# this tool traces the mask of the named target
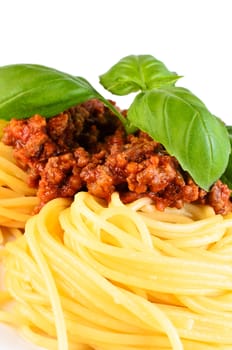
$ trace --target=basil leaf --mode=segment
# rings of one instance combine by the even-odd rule
[[[229,138],[231,146],[231,151],[227,167],[224,173],[221,178],[222,182],[223,182],[228,185],[228,186],[232,191],[232,126],[227,126],[227,129],[229,134]]]
[[[171,85],[180,78],[174,73],[169,71],[163,63],[150,55],[131,55],[123,58],[117,63],[107,72],[100,76],[100,83],[108,90],[113,93],[117,95],[126,95],[132,92],[136,92],[140,90],[144,91],[166,85]]]
[[[107,100],[94,89],[88,81],[81,77],[76,77],[66,73],[45,66],[29,64],[17,64],[0,67],[0,119],[9,120],[12,118],[26,118],[38,113],[45,117],[53,116],[77,104],[93,98],[98,98],[120,119],[128,133],[135,131],[135,127]]]
[[[43,66],[28,64],[18,64],[0,67],[0,118],[4,119],[19,118],[25,118],[37,113],[47,117],[54,115],[76,104],[98,96],[96,90],[84,79],[80,77],[75,77],[57,70]]]
[[[230,150],[230,145],[226,128],[224,124],[210,113],[205,106],[202,101],[186,89],[172,86],[167,86],[161,89],[154,89],[150,91],[140,93],[135,99],[128,111],[128,118],[135,126],[146,132],[153,138],[163,144],[169,153],[177,158],[180,164],[184,170],[188,171],[196,183],[202,188],[206,190],[221,176],[227,166]]]

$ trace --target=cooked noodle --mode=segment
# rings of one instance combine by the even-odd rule
[[[15,164],[11,147],[7,146],[0,142],[0,165],[1,163],[0,172],[0,242],[2,242],[7,235],[19,236],[24,228],[26,222],[29,218],[35,206],[38,205],[38,199],[35,194],[36,190],[31,188],[26,184],[27,180],[27,174]]]
[[[232,346],[232,216],[215,215],[211,207],[188,205],[182,210],[168,209],[163,212],[158,212],[148,199],[140,199],[125,206],[120,200],[118,194],[114,193],[108,207],[88,193],[79,192],[72,203],[65,199],[56,199],[46,204],[40,212],[27,221],[25,234],[14,241],[6,244],[4,249],[5,281],[6,292],[2,292],[2,304],[9,299],[14,301],[12,310],[0,311],[0,320],[17,327],[22,334],[33,342],[48,349],[66,350],[70,349],[133,350],[162,349],[185,350],[211,350],[215,349],[229,350]]]

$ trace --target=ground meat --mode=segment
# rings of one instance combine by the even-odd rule
[[[4,132],[3,142],[14,147],[14,155],[19,165],[29,171],[29,185],[39,188],[37,194],[40,200],[40,204],[37,211],[48,201],[57,197],[73,197],[76,192],[83,190],[87,190],[92,194],[109,202],[112,192],[118,191],[123,202],[128,203],[138,198],[149,196],[159,210],[164,210],[166,206],[180,208],[185,204],[192,202],[210,204],[214,209],[216,213],[225,214],[232,211],[232,204],[230,200],[231,191],[219,180],[214,184],[208,193],[197,186],[189,175],[183,171],[175,158],[169,155],[161,144],[151,139],[147,134],[140,131],[132,135],[126,135],[120,121],[99,101],[95,99],[74,107],[54,117],[46,119],[39,115],[23,120],[11,120]]]
[[[228,213],[232,211],[232,203],[230,199],[231,194],[231,190],[229,189],[227,185],[224,184],[219,180],[214,183],[211,189],[208,193],[205,193],[205,196],[199,198],[199,202],[203,203],[204,204],[210,204],[214,209],[216,213],[220,214],[224,214]]]
[[[2,141],[6,144],[14,147],[14,156],[17,162],[21,167],[29,172],[29,185],[33,187],[38,187],[41,176],[48,161],[51,157],[62,155],[69,152],[73,152],[78,147],[83,145],[85,149],[93,153],[97,151],[101,141],[108,135],[112,133],[119,124],[119,120],[98,100],[95,99],[76,106],[52,118],[47,119],[39,115],[36,115],[28,119],[24,119],[20,120],[12,119],[5,129]]]

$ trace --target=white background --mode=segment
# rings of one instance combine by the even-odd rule
[[[151,54],[165,63],[170,70],[184,76],[178,85],[188,88],[204,101],[212,113],[220,117],[228,124],[232,124],[232,90],[231,86],[232,78],[232,29],[231,0],[189,0],[119,0],[115,1],[105,0],[73,0],[57,1],[42,0],[38,1],[28,0],[0,0],[0,66],[15,63],[37,63],[53,67],[75,75],[83,76],[92,83],[97,90],[110,97],[100,86],[98,82],[98,76],[107,70],[122,57],[131,54]],[[16,344],[14,338],[6,332],[4,327],[0,332],[0,350],[25,350],[34,349],[20,342]],[[114,97],[120,106],[127,107],[129,99]]]
[[[15,63],[37,63],[53,67],[75,75],[85,76],[101,93],[98,81],[98,76],[107,70],[122,57],[131,54],[151,54],[165,63],[170,70],[184,76],[177,84],[188,88],[204,101],[210,111],[230,123],[232,116],[231,94],[232,68],[232,13],[230,0],[152,0],[119,0],[115,1],[105,0],[67,0],[63,1],[42,0],[38,1],[28,0],[0,0],[0,66]],[[119,104],[126,103],[117,97],[116,100]],[[107,92],[103,94],[108,97]]]

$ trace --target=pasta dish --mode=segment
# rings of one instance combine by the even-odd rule
[[[23,336],[35,344],[49,350],[149,350],[228,350],[232,348],[232,212],[231,189],[222,176],[215,179],[209,188],[203,187],[175,156],[169,153],[164,145],[141,127],[128,134],[124,126],[108,105],[95,97],[60,111],[48,118],[39,113],[23,118],[9,118],[1,123],[0,162],[0,238],[1,242],[0,259],[3,272],[3,280],[0,292],[0,322],[11,325]],[[112,107],[126,119],[129,112],[121,110],[110,100]]]

